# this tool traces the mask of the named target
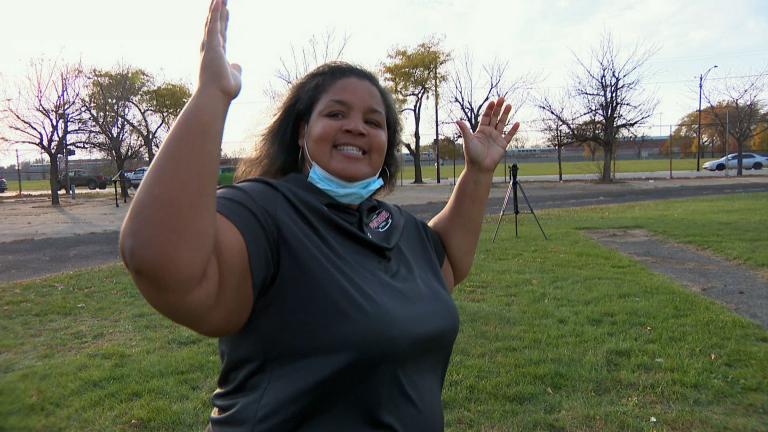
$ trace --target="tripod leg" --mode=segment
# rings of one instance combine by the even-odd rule
[[[515,237],[518,238],[518,214],[520,213],[515,213]]]
[[[527,197],[521,184],[520,185],[518,181],[518,186],[520,189],[521,193],[522,193],[527,205],[537,224],[545,239],[545,240],[549,240],[548,239],[535,213]]]
[[[515,176],[514,174],[512,182],[513,188],[512,187],[513,193],[513,206],[515,217],[515,237],[517,238],[519,237],[518,232],[518,216],[520,212],[519,210],[518,197],[517,189],[519,184],[518,183],[516,174]]]
[[[495,242],[495,239],[497,235],[500,225],[501,222],[506,209],[511,192],[513,187],[513,183],[511,181],[510,183],[504,199],[501,209],[498,222],[492,238],[492,242]]]

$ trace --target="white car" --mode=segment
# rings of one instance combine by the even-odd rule
[[[738,168],[738,154],[734,153],[722,158],[704,163],[702,167],[707,170],[714,171],[721,171],[727,169],[734,169]],[[754,169],[758,170],[768,166],[768,157],[753,153],[742,153],[742,169]]]
[[[148,168],[149,167],[141,167],[129,173],[126,173],[126,178],[130,181],[131,187],[138,188]]]

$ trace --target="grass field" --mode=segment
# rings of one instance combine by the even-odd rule
[[[21,183],[22,192],[50,190],[49,180],[22,180]],[[7,181],[8,191],[18,192],[19,188],[19,184],[17,179],[11,178],[6,178]]]
[[[661,171],[669,170],[669,160],[629,160],[616,162],[616,172],[638,172]],[[558,167],[556,162],[539,162],[522,160],[519,164],[521,176],[530,175],[558,175]],[[601,161],[563,162],[563,174],[594,174],[598,172]],[[36,191],[49,190],[48,180],[22,180],[22,191]],[[695,170],[695,159],[674,159],[672,169],[677,170]],[[424,163],[422,167],[422,175],[425,181],[435,182],[436,172],[434,164]],[[441,166],[441,179],[452,179],[454,175],[453,161],[446,161],[445,165]],[[402,170],[402,177],[404,182],[411,182],[414,178],[414,165],[406,165]],[[232,173],[225,173],[219,176],[219,184],[232,184]],[[7,178],[9,191],[18,191],[18,183],[15,179]],[[505,168],[503,163],[496,168],[495,176],[501,177],[505,176]],[[459,160],[456,165],[455,174],[458,177],[463,169],[463,164]],[[711,159],[701,159],[703,163]],[[512,163],[511,159],[507,162]]]
[[[768,431],[768,331],[733,314],[727,308],[683,288],[622,255],[602,247],[581,233],[583,229],[619,227],[644,228],[675,240],[699,246],[765,271],[768,267],[768,236],[754,237],[750,228],[765,227],[768,193],[575,209],[537,211],[550,240],[543,240],[531,216],[521,216],[520,238],[515,239],[512,219],[506,220],[494,245],[489,241],[496,219],[485,224],[473,273],[456,291],[455,299],[463,321],[445,383],[444,398],[447,431],[557,430],[562,431],[692,431],[697,430]],[[112,266],[28,282],[0,286],[0,402],[1,430],[16,431],[186,431],[203,429],[210,408],[207,400],[215,388],[218,363],[216,343],[170,323],[148,308],[121,267]],[[718,235],[726,226],[731,228],[728,236]]]

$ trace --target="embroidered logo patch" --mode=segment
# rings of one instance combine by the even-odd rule
[[[392,215],[385,209],[381,209],[374,213],[368,224],[368,227],[373,230],[377,231],[382,232],[388,229],[392,223]]]

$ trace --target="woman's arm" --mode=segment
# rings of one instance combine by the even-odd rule
[[[246,249],[242,237],[234,226],[216,213],[216,193],[220,148],[225,120],[230,104],[241,89],[240,67],[227,61],[225,53],[226,30],[228,15],[225,0],[213,0],[210,7],[204,40],[201,47],[202,55],[198,87],[178,118],[146,174],[121,229],[120,248],[124,262],[141,292],[150,304],[169,318],[204,334],[219,335],[237,331],[249,315],[252,295]]]
[[[504,106],[504,99],[500,98],[496,101],[491,101],[486,107],[477,130],[472,132],[464,122],[457,123],[464,139],[465,168],[459,178],[452,194],[443,210],[428,223],[440,236],[446,251],[446,263],[443,268],[444,274],[452,276],[453,281],[456,285],[469,274],[478,242],[483,218],[495,168],[503,157],[506,147],[519,128],[519,123],[515,123],[507,133],[503,132],[511,110],[509,105]]]

